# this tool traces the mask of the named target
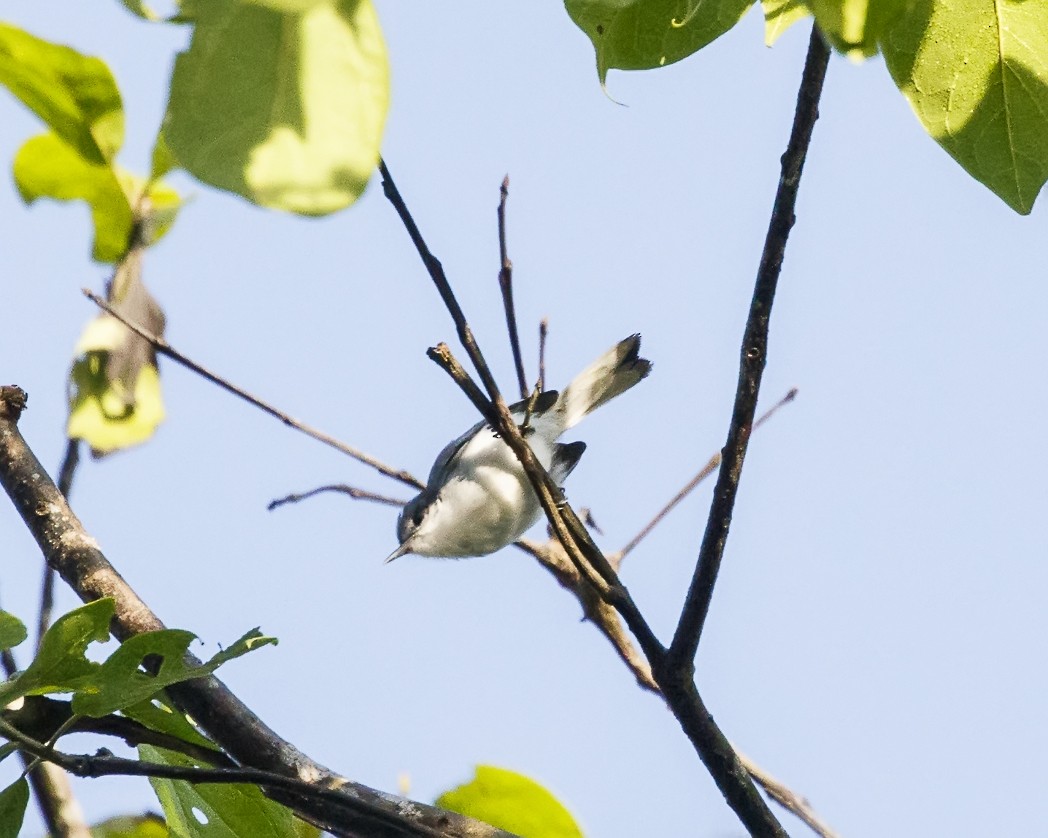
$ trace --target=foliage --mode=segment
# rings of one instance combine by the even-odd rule
[[[581,838],[582,832],[566,808],[545,788],[524,775],[506,769],[478,764],[473,780],[450,790],[441,795],[435,803],[440,807],[479,819],[525,838]]]

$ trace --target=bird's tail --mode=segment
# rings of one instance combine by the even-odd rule
[[[574,426],[589,413],[632,387],[649,374],[652,362],[639,356],[640,335],[635,334],[618,343],[578,375],[561,394],[557,408],[565,431]]]

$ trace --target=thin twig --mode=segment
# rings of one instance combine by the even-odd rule
[[[519,460],[558,539],[579,571],[593,584],[604,601],[617,609],[638,641],[670,706],[693,746],[732,809],[752,835],[785,837],[785,833],[752,782],[728,741],[712,719],[692,680],[668,692],[662,681],[666,674],[664,662],[666,652],[606,558],[593,541],[586,529],[537,459],[513,420],[439,262],[430,251],[395,184],[384,161],[379,160],[384,192],[396,210],[455,324],[461,341],[481,377],[496,414],[494,426]]]
[[[206,768],[194,766],[176,766],[118,757],[103,749],[95,755],[77,755],[60,752],[28,736],[0,718],[0,732],[23,751],[80,777],[93,778],[104,776],[141,776],[184,781],[196,784],[225,784],[246,783],[292,792],[297,797],[320,800],[358,816],[363,815],[380,824],[397,827],[401,820],[396,814],[333,789],[317,786],[299,779],[253,768]],[[417,835],[440,836],[444,834],[438,827],[426,825]]]
[[[169,686],[168,693],[178,708],[193,717],[202,730],[240,764],[331,789],[362,805],[357,815],[346,812],[351,803],[336,807],[324,798],[310,798],[267,786],[266,793],[317,825],[337,835],[367,835],[371,838],[395,838],[430,834],[434,827],[442,828],[448,836],[487,838],[506,834],[478,821],[415,802],[409,804],[333,773],[278,736],[213,675]],[[26,396],[17,387],[0,387],[0,481],[47,560],[85,603],[111,596],[116,606],[112,629],[119,640],[166,627],[110,564],[94,540],[83,527],[19,432],[17,424]],[[377,819],[369,813],[374,806],[391,815],[395,820]],[[191,667],[200,664],[191,654],[185,658]]]
[[[818,113],[818,106],[829,58],[829,50],[820,33],[813,26],[799,92],[791,136],[782,160],[782,169],[742,343],[739,380],[724,454],[698,558],[683,609],[670,647],[668,665],[679,681],[691,680],[695,658],[723,555],[744,460],[752,427],[763,372],[767,358],[770,315],[788,237],[795,220],[795,208],[801,173]]]
[[[549,319],[544,317],[540,322],[539,327],[539,351],[538,364],[539,368],[538,385],[540,391],[545,391],[546,374],[545,367],[545,362],[546,346],[548,333]]]
[[[258,408],[286,425],[371,467],[383,475],[419,489],[424,488],[424,484],[405,470],[396,469],[291,416],[207,369],[175,349],[163,339],[124,317],[100,297],[87,289],[81,289],[85,296],[136,334],[148,341],[157,353],[166,357]]]
[[[704,480],[715,471],[721,460],[721,452],[715,452],[703,467],[651,520],[633,539],[613,555],[614,559],[612,562],[617,568],[623,559],[638,546],[641,541],[654,530],[659,523]],[[783,398],[767,411],[754,423],[753,430],[757,429],[783,406],[791,402],[796,397],[797,389],[793,387]]]
[[[761,786],[770,797],[801,820],[822,838],[841,838],[841,836],[827,824],[815,813],[808,800],[795,792],[743,754],[736,751],[751,777]]]
[[[291,494],[282,498],[273,500],[267,505],[267,509],[271,511],[285,504],[296,503],[326,492],[342,493],[354,499],[367,500],[381,504],[397,507],[403,507],[407,501],[371,492],[344,484],[331,484],[318,487],[302,493]]]
[[[521,399],[527,398],[528,391],[519,338],[513,295],[512,280],[513,266],[508,256],[506,232],[506,206],[510,178],[506,174],[500,188],[500,199],[497,212],[498,224],[498,236],[500,256],[500,269],[498,277],[506,316],[507,328]]]
[[[448,374],[463,391],[475,407],[494,429],[498,427],[498,418],[490,403],[476,384],[454,356],[447,344],[443,342],[427,350],[427,356],[448,373]]]

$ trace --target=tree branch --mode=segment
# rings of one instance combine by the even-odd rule
[[[426,485],[406,471],[396,469],[291,416],[207,369],[172,347],[165,339],[150,332],[122,315],[99,296],[85,288],[81,291],[86,297],[133,332],[148,342],[158,354],[166,357],[252,405],[289,426],[371,467],[383,475],[419,489]]]
[[[792,132],[782,160],[781,173],[742,343],[739,379],[728,436],[700,551],[683,610],[670,647],[667,661],[669,682],[676,685],[691,684],[695,656],[708,611],[723,555],[749,439],[767,355],[770,316],[788,237],[795,220],[794,212],[801,174],[818,114],[818,106],[829,58],[829,50],[819,31],[813,26],[798,96]]]
[[[216,678],[211,676],[173,685],[167,692],[179,708],[193,717],[200,727],[239,764],[338,792],[347,799],[335,806],[329,800],[269,787],[265,792],[308,820],[338,835],[389,838],[432,834],[432,829],[443,830],[442,835],[481,838],[506,835],[490,825],[419,803],[404,804],[403,800],[350,781],[317,763],[275,733]],[[16,387],[0,387],[0,481],[48,562],[85,602],[112,596],[116,609],[112,630],[119,640],[165,627],[107,560],[92,537],[87,533],[20,434],[16,423],[25,404],[25,393]],[[186,655],[188,665],[200,665],[192,655]]]
[[[345,494],[354,499],[366,500],[385,505],[403,507],[406,501],[375,493],[345,484],[332,484],[318,487],[302,493],[294,493],[279,499],[272,500],[267,506],[267,510],[271,511],[283,505],[303,501],[323,492],[333,492]]]
[[[509,178],[506,174],[500,188],[500,200],[497,211],[500,260],[499,282],[504,306],[508,333],[521,400],[527,398],[529,390],[527,385],[520,344],[513,297],[512,278],[513,267],[508,255],[506,232],[506,204],[508,196]]]
[[[430,251],[396,186],[384,161],[380,161],[384,192],[398,213],[428,272],[455,324],[461,341],[482,379],[498,420],[492,424],[518,458],[535,491],[552,529],[575,566],[597,589],[604,601],[616,608],[638,641],[670,707],[730,806],[752,835],[785,838],[785,833],[754,786],[731,746],[706,709],[693,682],[671,691],[663,684],[665,651],[608,561],[593,541],[585,527],[537,459],[513,420],[439,262]],[[464,390],[469,393],[467,384],[459,382]]]

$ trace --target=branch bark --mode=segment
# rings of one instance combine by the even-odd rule
[[[484,823],[420,803],[408,802],[343,778],[317,763],[275,733],[215,677],[207,677],[176,685],[167,690],[180,709],[192,716],[204,731],[242,766],[257,769],[311,784],[322,791],[318,796],[266,788],[266,794],[293,809],[300,816],[337,835],[355,838],[398,838],[437,834],[467,838],[492,838],[508,834]],[[117,607],[111,631],[120,640],[165,626],[106,559],[91,536],[87,533],[22,436],[16,424],[25,405],[25,394],[19,388],[0,386],[0,483],[12,500],[48,562],[85,602],[112,596]],[[322,798],[334,790],[343,798],[337,806]],[[200,663],[190,655],[186,657],[192,666]]]

